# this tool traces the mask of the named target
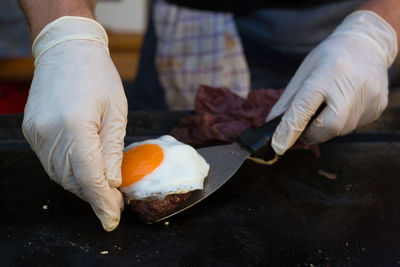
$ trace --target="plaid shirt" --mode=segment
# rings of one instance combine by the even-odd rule
[[[230,13],[200,11],[184,8],[169,4],[161,0],[157,0],[154,5],[153,14],[157,42],[156,65],[159,78],[165,92],[168,108],[178,110],[194,108],[194,101],[199,84],[204,84],[216,87],[226,87],[239,96],[246,97],[250,89],[250,79],[248,66],[244,56],[242,46],[235,25],[234,19]]]

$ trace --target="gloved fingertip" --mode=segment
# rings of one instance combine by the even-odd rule
[[[104,229],[105,230],[109,232],[114,230],[118,225],[120,221],[120,215],[123,208],[123,200],[121,192],[114,188],[115,189],[111,189],[111,195],[108,196],[109,198],[108,202],[110,203],[109,207],[107,209],[101,208],[94,208],[96,214],[98,218],[99,218]]]
[[[272,138],[271,145],[277,155],[283,155],[286,151],[288,149],[287,146],[288,141],[287,140],[288,137],[287,132],[287,127],[286,127],[284,122],[282,121],[281,121],[274,133]]]
[[[108,232],[110,232],[114,230],[119,224],[120,219],[119,217],[117,218],[105,218],[101,220],[102,225],[104,230]]]
[[[121,201],[121,194],[119,194],[119,196],[113,192],[112,196],[119,199],[114,199],[117,205],[116,205],[111,209],[106,211],[104,210],[95,212],[100,220],[104,230],[109,232],[114,230],[119,224],[120,220],[121,209],[120,205]]]
[[[114,214],[115,215],[109,214],[103,214],[106,216],[101,216],[100,220],[103,227],[107,232],[110,232],[114,230],[118,225],[121,217],[121,213],[124,209],[124,198],[123,198],[121,193],[118,189],[114,188],[111,188],[112,196],[113,194],[116,203],[118,203],[119,211]]]
[[[285,106],[280,105],[279,102],[275,104],[269,113],[266,119],[266,123],[267,122],[274,119],[285,112],[287,109],[287,107]]]
[[[272,147],[276,154],[281,156],[282,155],[286,152],[286,151],[285,147],[281,146],[281,144],[273,140],[275,139],[273,137],[271,144]]]
[[[273,111],[272,109],[271,111],[268,115],[266,119],[266,122],[268,122],[278,116]]]
[[[294,144],[301,134],[302,130],[303,129],[299,129],[299,127],[283,117],[280,123],[276,129],[272,138],[271,145],[277,155],[282,155]]]

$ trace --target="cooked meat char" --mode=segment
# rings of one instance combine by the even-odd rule
[[[129,206],[132,211],[136,213],[141,220],[147,223],[151,223],[163,217],[171,212],[177,208],[178,206],[189,198],[192,192],[180,194],[170,194],[163,197],[153,196],[138,200],[132,200],[129,202]]]

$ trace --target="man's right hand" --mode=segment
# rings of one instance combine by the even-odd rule
[[[127,118],[127,102],[119,75],[109,55],[107,35],[101,25],[91,19],[80,17],[62,17],[47,25],[38,35],[33,45],[33,51],[35,58],[35,71],[24,115],[23,132],[28,142],[39,158],[50,178],[74,194],[89,202],[106,231],[111,231],[117,227],[123,205],[123,198],[117,188],[121,182],[121,164]]]

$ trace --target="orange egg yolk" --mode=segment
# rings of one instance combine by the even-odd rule
[[[155,144],[144,144],[132,148],[124,152],[123,157],[121,169],[122,173],[122,180],[121,187],[128,186],[138,181],[155,170],[161,163],[163,159],[164,155],[161,147]]]

